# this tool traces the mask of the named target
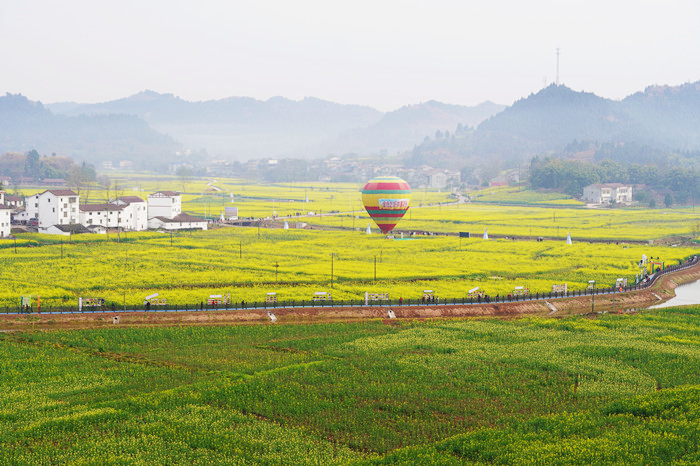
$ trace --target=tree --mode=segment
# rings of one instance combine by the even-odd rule
[[[673,203],[673,199],[670,193],[667,193],[664,198],[664,203],[667,208],[671,207],[671,206]]]
[[[36,150],[32,150],[26,154],[26,163],[24,169],[24,175],[38,180],[39,175],[40,161],[40,154]]]
[[[181,166],[177,168],[176,173],[182,186],[183,194],[186,190],[186,187],[190,180],[193,175],[193,170],[189,167],[185,166]]]
[[[89,193],[89,184],[97,179],[96,172],[93,165],[83,162],[81,166],[76,165],[71,168],[69,174],[68,172],[67,180],[78,196],[83,198],[83,202],[87,204]]]

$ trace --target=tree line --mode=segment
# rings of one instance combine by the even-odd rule
[[[669,195],[672,202],[681,203],[691,202],[700,197],[700,170],[694,166],[681,165],[661,167],[654,164],[631,163],[624,165],[608,159],[603,160],[598,163],[566,159],[550,156],[541,157],[537,156],[532,159],[530,167],[530,182],[533,187],[552,189],[564,192],[572,196],[582,196],[584,186],[597,183],[622,183],[638,186],[639,190],[635,192],[635,198],[640,201],[650,201],[654,198],[649,191],[656,191],[666,194],[665,202],[669,204]]]

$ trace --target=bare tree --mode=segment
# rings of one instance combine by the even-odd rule
[[[180,166],[176,171],[176,175],[178,176],[179,180],[182,185],[182,191],[184,194],[187,185],[190,181],[194,171],[190,168],[185,166]]]

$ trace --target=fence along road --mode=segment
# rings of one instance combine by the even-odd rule
[[[19,306],[13,309],[5,308],[0,315],[37,314],[82,314],[105,313],[166,313],[226,310],[295,309],[324,307],[324,308],[390,307],[461,306],[518,302],[533,302],[585,296],[591,296],[640,291],[650,287],[663,275],[683,271],[700,264],[699,256],[694,256],[684,263],[668,267],[651,275],[644,281],[639,284],[619,287],[611,287],[576,290],[558,293],[539,293],[520,296],[515,295],[491,297],[487,295],[476,298],[458,298],[442,300],[438,298],[429,301],[421,299],[410,299],[371,301],[365,305],[365,300],[347,300],[343,301],[323,300],[295,300],[279,302],[256,302],[246,303],[245,301],[223,305],[209,305],[202,302],[197,304],[145,306],[141,308],[118,308],[114,302],[111,306],[98,307],[79,310],[75,307],[51,308],[38,312],[33,309],[26,311]]]

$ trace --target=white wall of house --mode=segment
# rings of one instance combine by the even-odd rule
[[[0,204],[0,238],[7,238],[11,236],[11,208]]]
[[[614,197],[617,203],[632,203],[632,187],[628,186],[622,186],[614,188]]]
[[[155,217],[148,220],[148,227],[151,229],[157,229],[171,231],[169,230],[192,229],[198,229],[207,230],[208,226],[208,222],[206,220],[194,221],[167,221],[162,218]]]
[[[70,190],[49,190],[39,194],[39,228],[46,228],[51,225],[63,225],[79,223],[79,196]]]
[[[25,222],[32,219],[38,219],[39,211],[39,193],[33,195],[25,197],[25,210],[16,214],[14,219],[17,221]]]
[[[600,204],[608,204],[612,202],[619,203],[632,203],[632,187],[619,184],[611,184],[607,185],[603,184],[593,184],[585,187],[584,186],[582,199],[586,202]]]
[[[60,229],[55,225],[51,225],[45,228],[39,228],[39,233],[57,235],[69,236],[72,234],[69,232],[63,231]]]
[[[116,199],[115,203],[122,206],[120,218],[122,228],[129,230],[138,231],[146,230],[148,227],[148,204],[144,201],[132,201],[128,203]]]
[[[160,216],[168,218],[173,218],[182,212],[181,205],[181,197],[180,193],[164,191],[163,191],[148,195],[148,219]]]
[[[95,225],[99,225],[104,226],[106,221],[100,211],[84,211],[81,205],[80,214],[80,223],[85,226]]]

